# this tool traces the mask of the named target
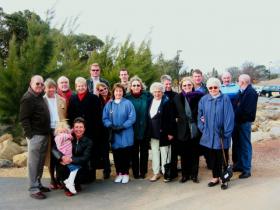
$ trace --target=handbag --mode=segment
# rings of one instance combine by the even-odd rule
[[[167,163],[169,152],[170,148],[170,144],[168,147],[168,150],[167,154],[166,163],[164,165],[165,172],[164,175],[164,179],[168,180],[172,179],[172,171],[171,162],[169,163]]]
[[[186,98],[185,99],[185,111],[189,122],[190,134],[191,139],[193,139],[197,137],[198,137],[198,129],[196,124],[194,120],[193,119],[192,112],[190,108],[189,104]]]

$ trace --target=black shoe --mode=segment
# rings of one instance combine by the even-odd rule
[[[208,187],[213,187],[219,184],[219,181],[215,181],[217,182],[210,182],[208,183]]]
[[[180,181],[180,183],[184,183],[190,179],[187,177],[183,176]]]
[[[239,176],[240,179],[249,178],[251,175],[251,173],[249,172],[242,172]]]
[[[145,179],[146,175],[144,174],[140,174],[139,178],[141,179]]]
[[[193,177],[191,178],[194,183],[199,183],[199,181],[197,177]]]
[[[105,179],[109,179],[110,177],[110,173],[103,173],[103,178]]]
[[[35,199],[41,200],[46,198],[46,194],[45,196],[42,192],[39,192],[35,193],[29,194],[31,195],[29,196]]]
[[[229,189],[228,188],[228,182],[224,182],[226,183],[222,183],[221,188],[223,190]]]
[[[50,192],[51,190],[47,187],[42,186],[39,188],[41,192]]]

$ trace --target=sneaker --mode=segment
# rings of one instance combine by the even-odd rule
[[[73,194],[77,194],[77,192],[75,188],[74,184],[69,183],[68,179],[66,179],[65,181],[64,179],[65,187]]]
[[[129,182],[129,175],[126,174],[122,176],[122,183],[125,184]]]
[[[151,182],[155,182],[156,181],[160,178],[160,174],[157,174],[153,175],[150,179]]]
[[[123,178],[122,174],[120,174],[115,178],[114,182],[117,183],[121,183]]]

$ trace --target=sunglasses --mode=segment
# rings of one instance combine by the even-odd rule
[[[213,90],[211,89],[216,90],[219,88],[216,86],[212,86],[214,87],[208,87],[209,90]]]
[[[108,89],[106,88],[102,89],[97,90],[100,92],[102,92]]]
[[[44,83],[40,83],[38,82],[34,84],[36,84],[36,86],[44,86]]]
[[[181,86],[186,87],[188,86],[189,87],[193,85],[191,84],[186,84]]]
[[[91,69],[91,71],[98,72],[100,70],[98,69]]]
[[[132,87],[140,87],[142,85],[139,84],[135,84],[137,85],[132,85]]]

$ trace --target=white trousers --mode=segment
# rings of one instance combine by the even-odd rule
[[[165,173],[164,166],[166,163],[170,163],[171,159],[171,147],[169,146],[164,146],[160,147],[159,144],[159,140],[157,139],[153,139],[152,137],[151,141],[152,159],[152,168],[153,172],[155,175],[160,173],[160,158],[161,160],[161,170],[163,174]],[[168,155],[168,161],[167,158],[167,153]]]

